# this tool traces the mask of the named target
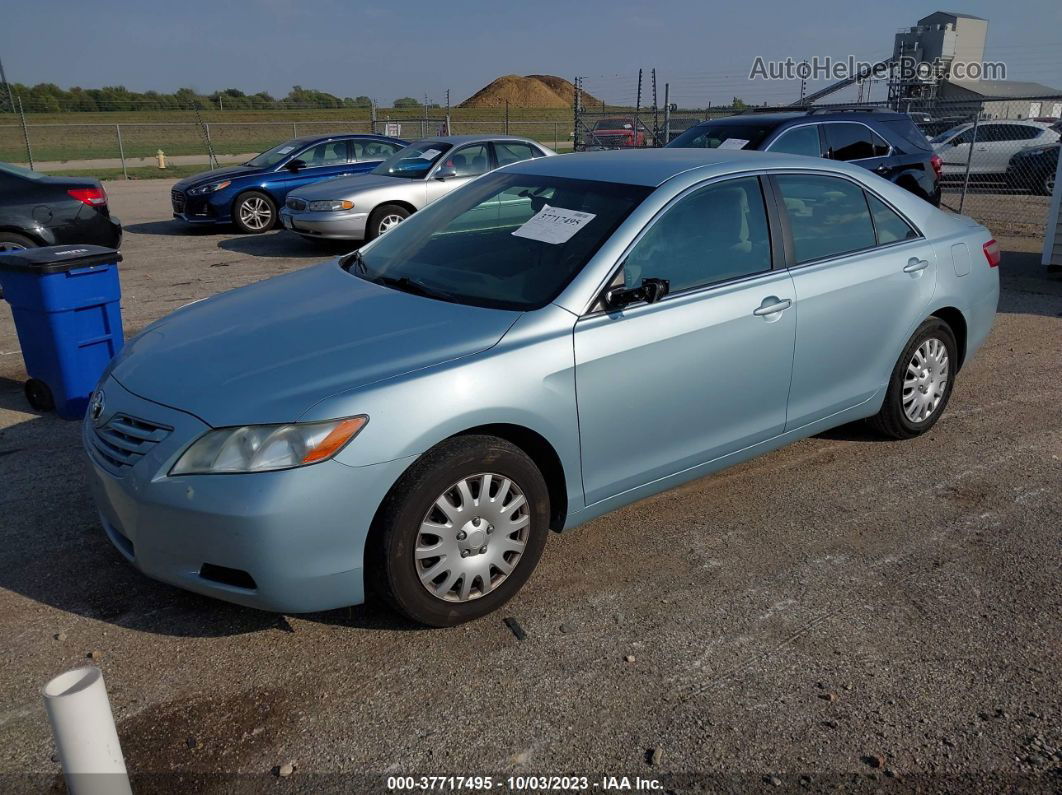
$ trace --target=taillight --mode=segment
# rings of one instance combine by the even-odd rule
[[[938,154],[932,154],[930,160],[930,162],[936,177],[939,180],[942,174],[942,160]]]
[[[99,207],[107,204],[107,196],[102,186],[96,187],[70,189],[67,191],[70,196],[92,207]]]
[[[990,267],[996,267],[1000,264],[1001,258],[1000,248],[998,242],[994,239],[983,244],[983,250],[987,261]]]

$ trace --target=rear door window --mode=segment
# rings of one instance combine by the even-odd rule
[[[403,147],[387,141],[365,140],[353,140],[352,143],[355,158],[360,161],[380,161],[388,158]]]
[[[349,159],[348,150],[348,142],[345,140],[325,142],[309,148],[298,157],[310,167],[343,164],[347,163]]]
[[[848,180],[829,176],[794,174],[775,176],[789,222],[793,241],[796,264],[839,256],[875,247],[876,239],[874,227],[863,189]]]
[[[821,157],[822,153],[818,125],[808,124],[792,128],[785,131],[768,146],[768,151],[817,157]]]
[[[888,143],[868,127],[860,123],[844,122],[833,122],[824,125],[829,156],[834,160],[849,161],[886,156],[889,151]]]
[[[524,142],[510,141],[495,141],[494,145],[497,162],[498,167],[533,158],[536,154],[530,145]]]

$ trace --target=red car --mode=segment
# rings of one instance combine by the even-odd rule
[[[600,148],[609,149],[645,147],[648,143],[646,127],[632,118],[617,118],[601,119],[595,123],[586,142],[587,148]]]

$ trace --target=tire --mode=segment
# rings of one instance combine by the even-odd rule
[[[233,223],[241,232],[249,234],[260,234],[270,230],[277,222],[278,216],[276,204],[268,194],[257,191],[248,191],[237,197],[233,204],[232,215]]]
[[[946,408],[953,388],[956,365],[958,361],[956,340],[949,325],[937,317],[929,317],[918,329],[905,347],[892,372],[882,408],[869,422],[881,434],[896,439],[909,439],[925,433],[935,424]],[[942,371],[939,356],[940,346],[945,354]],[[916,353],[928,366],[923,367],[915,361]],[[912,378],[908,381],[909,367]]]
[[[550,512],[549,493],[541,472],[523,451],[505,440],[490,436],[472,435],[450,438],[421,457],[390,491],[375,518],[366,554],[366,569],[372,590],[396,610],[416,622],[435,627],[454,626],[483,616],[501,607],[522,587],[539,561],[547,536]],[[482,485],[486,482],[489,498],[482,502]],[[429,553],[437,545],[444,554],[436,556]],[[438,507],[446,500],[449,515]],[[418,546],[430,554],[416,554]],[[516,521],[502,526],[509,516]],[[506,573],[494,563],[511,569]]]
[[[1055,171],[1050,171],[1039,179],[1038,191],[1040,195],[1049,196],[1053,195],[1055,184]]]
[[[50,388],[44,381],[30,378],[24,385],[24,393],[30,405],[35,409],[42,412],[52,411],[55,407],[54,398]]]
[[[412,214],[407,208],[396,204],[385,204],[375,209],[370,215],[366,230],[366,241],[373,240],[407,218]]]
[[[38,247],[37,243],[31,239],[22,235],[12,232],[0,231],[0,252],[16,251],[31,248]]]

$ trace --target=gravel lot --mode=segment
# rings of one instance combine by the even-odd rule
[[[908,442],[882,442],[856,426],[831,432],[622,510],[566,535],[553,535],[532,582],[502,613],[452,630],[422,630],[372,606],[303,616],[278,616],[227,605],[150,581],[127,566],[102,535],[85,484],[76,424],[30,412],[20,392],[25,377],[9,312],[0,309],[0,747],[0,790],[35,792],[62,784],[38,690],[47,679],[96,655],[106,678],[125,754],[139,791],[320,790],[381,791],[386,774],[566,774],[643,776],[673,791],[810,789],[1055,790],[1062,786],[1059,681],[1062,676],[1062,581],[1059,572],[1062,519],[1062,278],[1042,272],[1036,240],[1004,240],[1004,290],[996,326],[985,347],[960,375],[947,414],[928,436]],[[280,231],[256,238],[185,230],[169,221],[168,181],[109,184],[112,206],[127,227],[122,272],[127,333],[190,301],[334,255]],[[511,615],[527,632],[521,642],[502,620]],[[290,761],[295,773],[281,780],[273,769]]]

